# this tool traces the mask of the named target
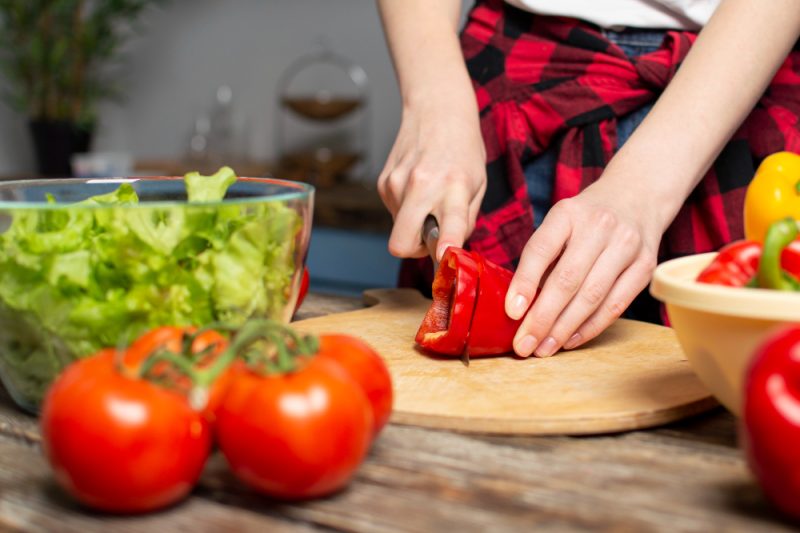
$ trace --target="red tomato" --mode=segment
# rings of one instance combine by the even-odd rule
[[[235,475],[244,482],[260,492],[282,499],[293,500],[322,496],[340,489],[347,484],[365,457],[372,440],[372,418],[370,404],[359,386],[318,358],[302,362],[302,368],[287,374],[263,376],[248,370],[238,371],[217,412],[217,436],[219,446]]]
[[[161,326],[153,329],[143,334],[134,341],[126,350],[126,362],[139,362],[151,354],[161,349],[177,353],[182,352],[184,336],[196,332],[198,328],[192,327],[168,326]],[[192,353],[199,353],[210,347],[215,346],[204,362],[211,360],[227,347],[227,339],[215,330],[205,330],[196,337],[192,344]]]
[[[114,350],[110,349],[71,364],[52,384],[43,402],[41,420],[44,451],[59,484],[86,506],[109,512],[130,513],[148,512],[172,504],[187,496],[199,477],[211,449],[211,434],[207,420],[199,413],[190,408],[184,396],[148,381],[127,377],[118,372],[114,359]]]
[[[160,350],[166,350],[178,354],[182,352],[183,348],[184,336],[196,332],[198,328],[192,327],[164,326],[152,329],[140,336],[127,348],[124,358],[125,364],[133,370],[147,358]],[[211,348],[206,356],[198,362],[198,368],[202,369],[211,364],[228,346],[228,340],[216,330],[205,330],[194,339],[191,348],[193,354],[197,354]],[[230,372],[223,372],[210,387],[207,405],[201,410],[209,420],[213,421],[215,411],[225,391],[230,383]],[[156,364],[154,374],[162,376],[168,375],[184,393],[188,393],[191,386],[190,380],[184,375],[171,368],[168,363]]]
[[[391,376],[382,358],[365,342],[355,337],[341,334],[326,334],[320,336],[320,346],[317,357],[337,363],[346,373],[352,379],[362,387],[372,407],[374,423],[374,435],[378,434],[389,420],[391,414],[393,402],[393,393]]]

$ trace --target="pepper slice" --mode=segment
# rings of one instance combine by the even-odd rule
[[[470,356],[490,355],[504,353],[513,351],[512,342],[521,320],[513,320],[506,315],[504,302],[513,273],[473,252],[479,267],[479,277],[478,292],[467,347]]]
[[[472,255],[465,250],[454,247],[448,247],[437,270],[432,287],[433,300],[414,339],[419,345],[434,352],[445,355],[461,356],[464,352],[468,340],[477,293],[479,267]]]
[[[513,351],[512,342],[521,320],[512,320],[505,314],[504,301],[513,273],[507,269],[483,258],[480,254],[449,246],[434,279],[432,290],[433,301],[424,318],[415,338],[416,342],[425,349],[443,355],[471,357],[506,353]]]

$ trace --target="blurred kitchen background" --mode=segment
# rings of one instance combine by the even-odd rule
[[[212,171],[226,163],[241,175],[268,175],[308,181],[317,186],[317,206],[308,263],[314,291],[355,295],[370,287],[394,286],[400,262],[387,253],[386,243],[392,222],[375,191],[375,181],[392,144],[400,119],[400,98],[374,0],[167,0],[153,3],[123,25],[137,30],[102,67],[121,90],[120,101],[99,101],[88,155],[72,157],[73,171],[79,174],[180,174],[192,170]],[[37,163],[28,114],[3,103],[0,107],[0,178],[32,177],[43,172]],[[15,51],[11,32],[6,31],[3,54]],[[13,86],[12,77],[4,73],[2,89]],[[28,5],[48,3],[41,0],[17,0]]]

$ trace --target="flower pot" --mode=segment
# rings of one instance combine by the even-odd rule
[[[72,176],[71,161],[72,154],[89,151],[92,133],[91,128],[80,126],[72,122],[63,120],[31,120],[29,124],[33,140],[38,173],[46,177],[65,176]]]

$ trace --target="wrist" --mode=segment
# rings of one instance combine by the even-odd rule
[[[402,107],[404,112],[435,112],[439,109],[461,110],[477,115],[478,111],[477,101],[472,84],[465,70],[461,72],[456,69],[451,69],[451,73],[434,76],[420,77],[412,83],[408,83],[401,87]]]
[[[636,152],[630,155],[621,151],[609,163],[597,184],[606,187],[610,196],[621,209],[639,213],[646,213],[648,224],[662,233],[667,230],[695,186],[703,176],[705,170],[688,165],[676,164],[668,159],[662,159],[650,151]],[[643,158],[640,153],[648,154]]]
[[[480,120],[476,98],[470,87],[465,91],[460,91],[456,88],[445,86],[430,86],[425,88],[420,87],[407,99],[403,98],[402,115],[402,121],[425,122],[439,124],[446,124],[460,123],[460,127],[480,131]]]

